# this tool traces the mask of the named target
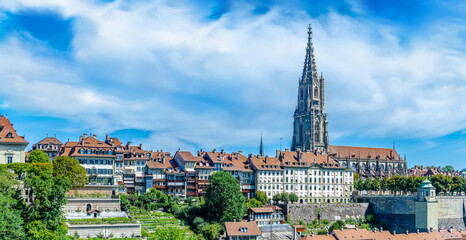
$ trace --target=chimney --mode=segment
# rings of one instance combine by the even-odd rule
[[[276,150],[276,157],[278,158],[280,155],[280,150]]]
[[[264,161],[267,165],[268,163],[268,155],[266,155],[264,159]]]
[[[302,161],[301,160],[301,155],[302,157],[301,153],[301,149],[299,148],[296,149],[297,157],[298,162]]]
[[[287,153],[290,149],[289,148],[285,148],[285,150]]]
[[[97,135],[96,134],[92,134],[92,137],[97,138]]]
[[[216,149],[214,149],[213,148],[212,153],[215,153],[216,151]]]
[[[139,148],[142,149],[142,144],[139,144]]]
[[[219,153],[224,154],[224,149],[221,149],[221,152]]]
[[[393,231],[393,235],[396,235],[396,231]]]
[[[240,155],[244,152],[242,150],[238,150],[238,155]]]
[[[87,137],[87,133],[84,133],[83,136],[83,138],[86,138]]]
[[[407,229],[405,232],[408,236],[409,232]]]
[[[419,230],[418,228],[416,231],[416,232],[418,235],[420,231]]]

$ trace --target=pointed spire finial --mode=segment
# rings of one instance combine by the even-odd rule
[[[262,132],[261,134],[260,147],[259,153],[262,157],[264,154],[263,141]]]

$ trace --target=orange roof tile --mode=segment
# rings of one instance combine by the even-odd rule
[[[373,159],[377,159],[378,156],[380,158],[378,159],[393,160],[402,161],[402,159],[396,151],[395,149],[385,148],[358,147],[350,146],[341,146],[329,145],[329,154],[336,154],[335,158],[352,158]]]
[[[256,222],[225,222],[225,224],[226,232],[227,236],[260,236],[262,233],[258,226],[257,226]],[[244,231],[240,230],[244,229]]]
[[[6,143],[17,144],[26,145],[30,143],[24,139],[24,137],[19,136],[16,131],[13,127],[13,125],[9,120],[8,118],[3,116],[4,115],[0,115],[0,143]]]
[[[45,138],[38,142],[39,143],[34,144],[34,146],[37,145],[41,144],[42,145],[46,145],[50,144],[55,145],[60,145],[64,144],[55,137],[47,137]]]

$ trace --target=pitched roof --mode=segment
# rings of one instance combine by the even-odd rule
[[[283,151],[279,153],[283,166],[310,166],[314,164],[320,165],[321,167],[328,168],[343,168],[333,158],[328,155],[323,155],[318,153],[316,154],[312,152],[307,152],[287,151]]]
[[[420,239],[427,240],[439,240],[444,239],[439,232],[433,231],[434,232],[407,233],[393,234],[387,231],[369,231],[365,229],[345,229],[341,230],[335,230],[331,233],[339,240],[349,239],[356,240],[370,240],[374,239],[381,240],[416,240]]]
[[[29,142],[24,139],[24,137],[19,136],[16,131],[13,127],[13,125],[9,120],[8,118],[2,115],[0,115],[0,143],[7,143],[18,144],[27,145]]]
[[[251,212],[252,211],[255,213],[273,213],[273,212],[282,210],[281,208],[275,205],[271,205],[273,206],[268,206],[257,208],[251,208]]]
[[[257,226],[256,222],[225,222],[225,224],[226,232],[227,236],[260,236],[262,233],[258,226]],[[244,231],[240,230],[244,229]]]
[[[343,146],[329,145],[329,154],[336,154],[335,158],[355,158],[370,159],[374,159],[395,160],[400,161],[404,160],[400,156],[395,149],[385,148],[358,147],[350,146]]]
[[[222,165],[222,169],[228,171],[235,171],[252,172],[252,168],[251,170],[249,163],[248,165],[248,158],[245,156],[240,153],[242,152],[237,152],[227,153],[222,150],[221,152],[203,152],[204,157],[208,159],[213,163],[219,163]]]
[[[316,235],[312,236],[306,236],[300,239],[301,240],[338,240],[332,235]]]
[[[251,156],[249,159],[251,164],[257,169],[260,170],[282,170],[281,166],[281,162],[276,157],[272,157],[264,156],[266,157],[260,156]]]
[[[42,140],[35,144],[34,143],[34,147],[36,145],[46,145],[50,144],[55,145],[60,145],[64,144],[55,137],[47,137],[43,139]]]

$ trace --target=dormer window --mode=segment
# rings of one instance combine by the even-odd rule
[[[240,230],[240,232],[245,233],[247,233],[247,228],[246,227],[242,227],[238,230]]]
[[[13,138],[13,135],[10,131],[6,136],[6,138]]]

